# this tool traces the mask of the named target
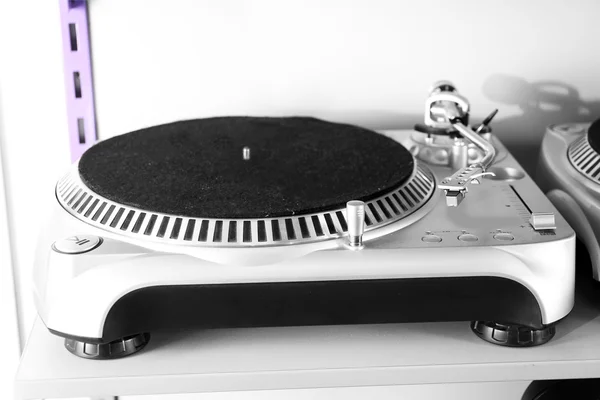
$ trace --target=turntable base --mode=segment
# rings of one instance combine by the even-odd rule
[[[578,287],[575,309],[561,322],[555,338],[549,344],[524,350],[490,345],[481,340],[475,340],[464,322],[271,328],[230,329],[156,332],[144,351],[122,360],[95,362],[76,357],[64,350],[62,338],[52,335],[38,319],[24,351],[15,386],[18,399],[77,397],[100,397],[108,395],[151,395],[185,393],[205,393],[206,399],[228,399],[227,391],[233,399],[305,399],[352,398],[360,394],[380,399],[421,398],[414,393],[451,397],[448,393],[456,393],[456,398],[470,399],[463,393],[494,393],[499,390],[506,399],[511,392],[518,399],[532,380],[591,378],[600,376],[600,343],[597,338],[600,327],[600,300],[596,294],[598,289],[586,275],[588,287]]]

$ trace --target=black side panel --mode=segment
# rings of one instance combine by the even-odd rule
[[[164,286],[139,289],[124,296],[111,309],[106,319],[102,343],[137,333],[168,329],[317,325],[409,322],[486,320],[498,322],[509,322],[537,328],[543,327],[540,308],[532,293],[520,284],[508,279],[492,277],[466,277],[462,278],[437,278],[272,283]],[[98,342],[98,339],[80,338],[86,341]]]

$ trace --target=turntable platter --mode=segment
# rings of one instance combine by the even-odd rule
[[[112,138],[91,147],[56,185],[56,198],[64,209],[76,218],[106,231],[131,238],[203,247],[260,247],[321,242],[342,237],[347,233],[346,203],[351,200],[365,201],[365,231],[372,237],[399,229],[415,221],[422,213],[417,213],[433,194],[435,187],[431,171],[414,159],[406,148],[392,139],[363,128],[302,117],[277,118],[223,117],[178,122],[144,129]]]
[[[596,183],[600,183],[600,120],[596,120],[589,127],[586,135],[584,135],[570,144],[568,151],[568,158],[572,166],[583,175]]]
[[[280,118],[222,117],[177,122],[148,128],[111,138],[90,148],[79,161],[79,174],[86,186],[96,193],[116,203],[148,211],[195,218],[262,218],[283,217],[342,208],[347,201],[355,199],[367,201],[402,185],[413,174],[414,164],[413,157],[402,145],[380,134],[354,126],[301,117]]]

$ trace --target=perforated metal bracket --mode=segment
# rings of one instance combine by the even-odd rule
[[[76,162],[68,172],[56,185],[56,197],[61,206],[74,217],[88,224],[108,232],[133,238],[142,238],[146,241],[201,247],[265,247],[317,242],[339,239],[348,235],[348,224],[345,208],[325,210],[316,213],[291,215],[286,217],[246,219],[221,219],[208,217],[200,218],[154,212],[116,203],[95,193],[83,183],[78,172],[78,166]],[[393,189],[381,196],[365,202],[364,211],[364,232],[369,232],[405,218],[418,210],[427,203],[435,190],[434,177],[427,167],[417,163],[410,178],[399,187]]]
[[[73,162],[80,158],[83,152],[97,141],[97,135],[93,86],[92,68],[88,20],[88,9],[86,0],[60,0],[61,30],[62,28],[64,67],[67,113],[71,160]]]

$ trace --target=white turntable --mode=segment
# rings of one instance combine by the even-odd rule
[[[229,327],[467,320],[475,333],[487,341],[506,346],[528,346],[546,343],[554,334],[554,324],[570,312],[574,299],[574,231],[487,126],[494,114],[475,129],[469,128],[469,104],[448,81],[435,84],[427,101],[425,123],[412,130],[373,132],[361,128],[306,118],[264,118],[230,117],[178,122],[118,136],[92,146],[56,185],[53,209],[37,251],[35,284],[37,309],[49,331],[66,338],[66,348],[78,356],[95,359],[123,357],[142,349],[153,331],[169,328],[193,329]]]
[[[596,281],[600,280],[600,136],[600,119],[592,123],[567,123],[552,125],[548,127],[543,140],[536,179],[541,188],[546,191],[549,198],[574,228],[578,237],[585,245],[590,256],[593,277]]]

